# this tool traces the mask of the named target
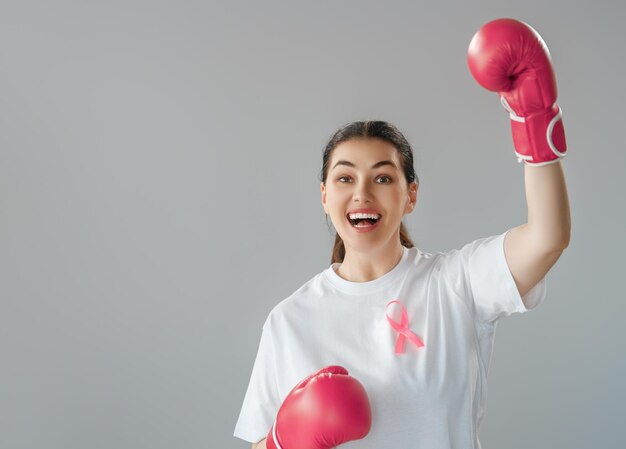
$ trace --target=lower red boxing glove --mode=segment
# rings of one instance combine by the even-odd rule
[[[485,88],[498,93],[502,104],[509,113],[515,150],[519,160],[531,165],[543,165],[553,163],[565,156],[567,150],[561,110],[556,103],[557,95],[557,84],[548,49],[540,35],[526,23],[512,19],[503,18],[492,21],[483,26],[472,38],[468,51],[468,63],[470,71],[478,83]]]
[[[367,435],[371,427],[371,411],[368,396],[361,383],[349,375],[347,370],[340,366],[327,366],[309,376],[296,385],[286,397],[278,412],[275,422],[269,432],[266,442],[267,449],[329,449],[349,441],[361,439]]]

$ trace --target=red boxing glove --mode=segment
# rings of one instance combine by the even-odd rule
[[[294,387],[285,399],[278,412],[275,423],[270,430],[266,442],[267,449],[329,449],[346,442],[364,438],[369,432],[371,425],[371,411],[368,397],[362,384],[348,374],[347,370],[340,366],[328,366],[307,377]]]
[[[556,103],[557,95],[556,80],[548,48],[539,34],[527,24],[516,20],[503,18],[492,21],[483,26],[474,36],[470,43],[468,53],[468,63],[470,71],[478,83],[488,90],[498,92],[503,106],[510,112],[513,139],[518,161],[537,166],[554,163],[566,155],[566,145],[561,110]]]

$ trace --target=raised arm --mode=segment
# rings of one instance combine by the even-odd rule
[[[484,25],[473,37],[468,50],[468,65],[473,76],[482,87],[498,93],[502,105],[509,113],[515,153],[519,161],[524,163],[525,188],[528,211],[527,223],[512,229],[507,233],[504,243],[504,251],[509,268],[522,297],[543,278],[569,244],[571,227],[569,205],[563,169],[560,160],[566,155],[567,149],[561,109],[557,104],[557,84],[550,54],[542,38],[529,24],[513,19],[504,18],[492,21]]]
[[[543,278],[559,258],[565,248],[569,245],[571,228],[569,204],[565,180],[561,162],[537,167],[525,165],[525,185],[528,213],[528,222],[512,229],[508,232],[504,241],[504,250],[507,263],[520,293],[522,297],[538,282]]]

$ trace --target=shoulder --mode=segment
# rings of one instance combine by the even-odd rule
[[[493,235],[486,237],[479,238],[445,251],[441,251],[434,253],[434,257],[440,259],[441,263],[455,262],[468,264],[472,258],[495,257],[503,252],[503,245],[505,233]]]
[[[322,271],[313,276],[289,295],[281,300],[271,308],[263,326],[265,328],[275,327],[277,324],[284,323],[289,317],[293,317],[298,311],[312,302],[314,298],[319,297],[324,294],[322,279],[324,271]]]
[[[465,281],[472,268],[477,268],[496,265],[503,253],[503,244],[504,234],[493,235],[472,240],[454,247],[450,249],[430,252],[419,251],[419,264],[422,268],[419,272],[435,279],[440,279],[459,288]]]

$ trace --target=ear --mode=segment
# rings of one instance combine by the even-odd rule
[[[328,214],[326,206],[326,191],[325,186],[323,182],[320,183],[321,200],[323,207],[325,213]]]
[[[410,214],[415,208],[418,196],[419,184],[415,181],[409,184],[408,201],[405,210],[405,214]]]

